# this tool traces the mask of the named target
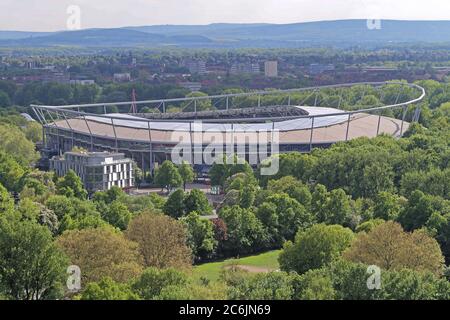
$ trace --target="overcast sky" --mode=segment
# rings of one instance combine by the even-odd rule
[[[0,30],[52,31],[66,29],[68,16],[67,9],[70,5],[78,5],[81,10],[81,28],[131,26],[165,24],[206,24],[219,22],[248,23],[256,22],[281,23],[359,18],[417,20],[450,20],[450,0],[0,0]]]

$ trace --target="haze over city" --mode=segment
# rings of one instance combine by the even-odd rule
[[[331,0],[248,0],[244,1],[236,0],[221,1],[215,0],[184,0],[182,7],[179,0],[132,0],[128,1],[108,0],[89,1],[85,0],[0,0],[0,30],[41,31],[56,31],[65,29],[68,15],[66,11],[69,6],[75,5],[81,8],[82,28],[106,28],[143,25],[176,24],[247,23],[290,23],[329,20],[354,19],[385,19],[408,20],[445,20],[449,18],[450,2],[441,0],[429,0],[425,8],[421,0],[399,0],[395,1],[387,0],[343,0],[339,1]]]

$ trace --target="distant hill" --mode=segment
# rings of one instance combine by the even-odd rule
[[[35,32],[17,31],[0,31],[0,40],[10,39],[21,39],[33,37],[45,36],[50,34],[52,33],[46,32]]]
[[[302,47],[312,45],[334,45],[338,46],[383,44],[390,43],[450,43],[450,21],[405,21],[383,20],[380,29],[370,30],[367,26],[367,20],[340,20],[332,21],[286,24],[229,24],[193,25],[167,25],[132,27],[109,29],[89,29],[85,30],[48,33],[17,32],[11,31],[0,32],[0,46],[59,46],[64,45],[94,47],[140,46],[155,47],[165,46],[198,47]]]
[[[7,46],[35,46],[39,47],[46,46],[77,46],[100,47],[140,46],[155,46],[177,44],[186,42],[191,43],[207,43],[212,41],[202,36],[190,35],[184,37],[179,35],[171,36],[167,36],[160,34],[155,34],[126,29],[119,28],[115,29],[91,29],[76,31],[55,32],[45,35],[37,34],[32,34],[28,37],[8,39],[3,38],[0,42],[0,45]]]
[[[381,21],[381,30],[370,30],[367,26],[367,20],[339,20],[337,21],[329,21],[287,24],[214,24],[202,26],[155,26],[133,27],[127,29],[158,34],[198,34],[216,40],[263,40],[325,42],[347,41],[352,42],[368,42],[385,41],[408,42],[450,42],[450,21],[405,21],[385,20]]]

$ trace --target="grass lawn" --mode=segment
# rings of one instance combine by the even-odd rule
[[[239,265],[250,266],[269,269],[275,270],[280,268],[277,260],[279,254],[281,250],[276,250],[252,256],[250,256],[238,259],[229,259],[222,261],[202,264],[194,267],[193,276],[196,278],[204,277],[212,281],[218,280],[223,267],[228,265],[233,262]]]

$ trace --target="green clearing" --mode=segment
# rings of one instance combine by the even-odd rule
[[[278,256],[281,250],[272,251],[260,254],[237,259],[229,259],[222,261],[202,264],[194,267],[193,272],[194,277],[197,278],[203,277],[208,279],[214,281],[218,280],[223,267],[232,264],[232,263],[245,266],[249,266],[268,269],[275,270],[279,269]]]

